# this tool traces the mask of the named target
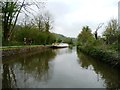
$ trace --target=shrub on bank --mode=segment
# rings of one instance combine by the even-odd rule
[[[24,28],[21,30],[16,30],[13,35],[11,41],[7,42],[6,44],[5,41],[3,45],[6,46],[6,45],[9,46],[13,46],[24,45],[26,41],[26,46],[27,45],[49,45],[55,42],[55,37],[52,33],[43,31],[43,32],[40,31],[36,29],[24,29]],[[25,38],[26,40],[25,42],[24,40]]]
[[[100,49],[93,47],[89,47],[83,48],[85,47],[78,46],[78,49],[83,52],[89,55],[89,56],[93,56],[91,57],[96,58],[104,62],[111,64],[113,66],[115,66],[120,67],[120,59],[117,53],[117,52],[108,51],[106,50]]]

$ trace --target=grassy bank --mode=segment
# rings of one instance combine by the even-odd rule
[[[4,57],[17,54],[23,54],[28,52],[39,51],[43,51],[43,49],[47,49],[51,46],[47,45],[49,46],[39,45],[30,45],[26,46],[5,46],[0,48],[0,52],[2,52],[2,56]]]
[[[113,67],[120,67],[120,57],[118,52],[117,51],[107,50],[103,48],[89,47],[83,47],[79,46],[77,47],[78,49],[79,50],[92,57],[104,62],[109,64]]]
[[[3,50],[3,51],[8,50],[18,49],[23,48],[27,48],[38,47],[45,46],[43,45],[24,45],[22,46],[4,46],[0,47],[0,51]]]

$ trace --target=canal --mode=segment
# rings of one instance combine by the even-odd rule
[[[113,68],[104,63],[100,62],[99,60],[95,60],[75,49],[77,48],[66,48],[62,49],[57,49],[51,50],[53,49],[43,50],[43,52],[37,52],[29,53],[13,56],[7,57],[2,59],[2,64],[0,67],[2,77],[0,78],[2,82],[2,88],[120,88],[120,81],[119,79],[120,73],[118,70],[118,69]]]

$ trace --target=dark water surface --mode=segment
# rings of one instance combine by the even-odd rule
[[[120,88],[120,83],[119,76],[120,78],[120,73],[117,69],[113,69],[112,67],[107,65],[103,63],[98,60],[94,60],[91,58],[76,50],[76,48],[71,49],[67,48],[63,48],[65,49],[45,50],[41,53],[37,52],[30,53],[13,56],[7,58],[3,58],[2,63],[2,64],[0,67],[2,77],[0,79],[2,79],[2,88],[48,88]]]

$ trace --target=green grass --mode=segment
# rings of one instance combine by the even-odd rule
[[[27,48],[34,47],[43,46],[45,45],[26,45],[22,46],[4,46],[0,47],[0,50],[10,50],[23,48]]]

